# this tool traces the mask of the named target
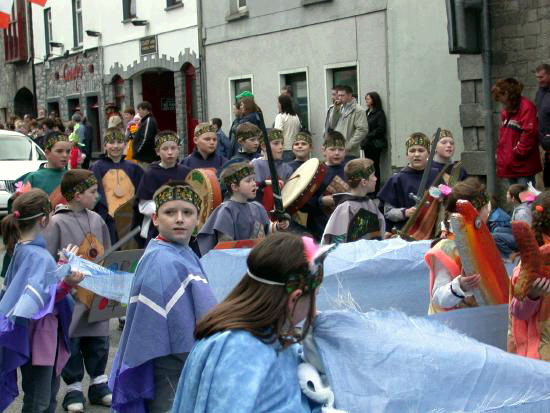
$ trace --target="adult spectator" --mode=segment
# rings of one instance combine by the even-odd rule
[[[346,140],[346,154],[348,159],[356,158],[360,156],[360,146],[368,132],[368,124],[365,109],[361,107],[353,96],[353,89],[345,84],[338,89],[338,97],[334,103],[334,107],[330,119],[330,127],[334,130],[340,132]]]
[[[375,193],[377,193],[380,187],[381,176],[380,173],[380,157],[383,150],[387,147],[386,132],[386,118],[384,110],[382,109],[381,98],[377,92],[370,92],[365,95],[365,102],[367,106],[367,113],[368,132],[361,145],[365,155],[365,157],[371,159],[374,163],[375,172],[377,179]]]
[[[330,126],[330,120],[332,116],[333,110],[334,112],[335,103],[338,98],[338,91],[340,87],[341,86],[335,85],[334,85],[331,90],[331,104],[328,109],[326,115],[325,123],[324,134],[325,135],[333,130]]]
[[[295,157],[292,150],[293,142],[294,137],[300,132],[301,128],[300,120],[295,111],[292,103],[291,96],[282,93],[278,98],[278,109],[279,113],[275,116],[274,128],[281,130],[283,133],[284,142],[283,151],[283,162],[291,162]]]
[[[267,136],[267,133],[264,120],[262,111],[256,104],[253,95],[249,92],[245,95],[246,91],[236,97],[240,99],[240,103],[241,117],[239,120],[239,124],[247,122],[253,123],[261,129],[264,136]]]
[[[232,149],[232,143],[225,133],[223,132],[222,127],[222,120],[219,118],[212,118],[210,122],[216,129],[217,144],[216,149],[216,153],[220,156],[230,159],[229,155]]]
[[[542,170],[538,145],[539,141],[539,136],[536,108],[534,103],[522,96],[523,84],[514,78],[498,79],[492,88],[492,95],[494,100],[501,103],[499,136],[496,154],[496,173],[499,178],[507,178],[511,184],[535,182],[535,175]]]
[[[159,157],[156,155],[154,139],[157,134],[157,123],[152,114],[152,107],[150,103],[144,100],[143,102],[139,103],[137,107],[141,120],[140,125],[133,141],[133,159],[146,163],[150,163],[159,160]]]
[[[292,100],[293,96],[293,91],[291,86],[290,85],[286,85],[282,87],[281,91],[281,95],[286,95],[290,97]]]
[[[535,102],[538,114],[539,130],[539,137],[541,145],[545,151],[544,173],[543,175],[544,185],[546,188],[550,187],[550,64],[541,64],[536,69],[536,79],[539,85],[539,88],[536,94]]]

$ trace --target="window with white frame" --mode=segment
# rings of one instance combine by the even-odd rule
[[[357,99],[358,95],[357,70],[357,65],[347,66],[334,68],[330,69],[327,77],[328,83],[328,89],[329,89],[335,86],[348,86],[352,88],[353,92],[353,96]]]
[[[247,7],[247,1],[245,0],[236,0],[237,2],[237,7],[239,11],[245,10]]]
[[[175,7],[180,5],[182,4],[182,0],[167,0],[166,3],[166,7],[169,8]]]
[[[237,96],[246,91],[252,92],[252,76],[244,76],[239,78],[230,78],[230,101],[231,107],[237,103]],[[231,111],[231,117],[233,120],[234,116],[233,111]]]
[[[136,17],[137,16],[136,11],[136,0],[122,0],[123,12],[123,19],[124,21],[129,20]]]
[[[82,0],[72,0],[73,10],[73,23],[74,43],[74,47],[82,46],[83,42],[83,35],[82,12]]]
[[[50,44],[51,39],[52,41],[52,25],[51,8],[47,8],[43,10],[44,15],[44,19],[45,37],[45,45],[46,55],[48,56],[51,54],[52,50]]]

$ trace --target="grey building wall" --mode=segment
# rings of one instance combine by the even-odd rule
[[[550,0],[495,0],[490,3],[491,22],[492,74],[492,84],[497,78],[508,77],[515,77],[525,85],[523,96],[533,100],[538,87],[534,75],[535,68],[542,63],[550,63]],[[482,63],[480,55],[460,56],[458,64],[458,71],[462,89],[460,113],[461,124],[463,128],[465,152],[463,158],[467,170],[476,175],[486,175],[486,138],[483,127],[482,100]],[[498,116],[500,108],[497,103],[493,103],[493,114],[494,134],[491,138],[496,141],[498,137]]]

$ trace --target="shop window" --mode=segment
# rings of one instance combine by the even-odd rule
[[[13,62],[26,60],[28,55],[27,51],[26,30],[26,21],[25,4],[24,0],[16,0],[13,2],[8,29],[4,29],[4,42],[5,62]]]
[[[51,52],[52,54],[52,49],[50,45],[50,41],[52,40],[52,25],[51,8],[47,8],[42,12],[44,13],[45,45],[46,56],[50,56]]]
[[[252,83],[252,76],[248,76],[244,77],[230,79],[230,89],[231,97],[230,95],[231,106],[236,103],[236,97],[240,94],[245,91],[253,92]],[[231,118],[233,118],[233,111],[231,111]]]
[[[340,67],[329,69],[329,73],[327,77],[329,81],[328,88],[329,92],[332,87],[337,85],[342,86],[346,85],[352,88],[353,92],[353,95],[357,100],[358,96],[357,69],[357,66],[346,66],[344,67]]]
[[[136,0],[122,0],[123,12],[123,20],[125,21],[137,17],[136,10]]]
[[[305,72],[299,72],[282,74],[280,79],[283,86],[290,86],[292,93],[292,98],[296,112],[299,117],[302,124],[302,127],[309,130],[309,109],[308,94],[307,73]]]
[[[81,47],[83,43],[83,35],[82,12],[82,0],[72,0],[73,18],[73,24],[74,46],[76,48]]]

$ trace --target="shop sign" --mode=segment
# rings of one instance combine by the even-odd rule
[[[139,42],[140,46],[140,55],[144,55],[157,53],[157,40],[156,36],[149,36],[147,37],[141,38]]]
[[[83,69],[82,64],[77,63],[73,66],[70,66],[67,62],[63,67],[63,77],[65,81],[70,81],[78,79],[81,79],[83,75]]]
[[[161,111],[176,111],[175,98],[161,98]]]

